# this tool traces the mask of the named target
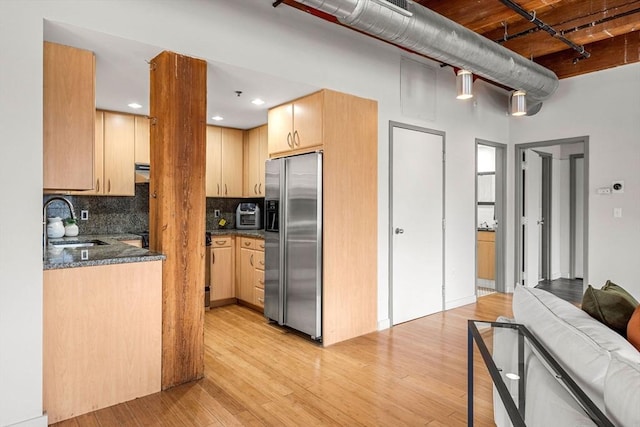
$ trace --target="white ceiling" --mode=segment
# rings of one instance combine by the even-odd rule
[[[44,31],[44,39],[48,41],[93,51],[96,58],[96,107],[100,109],[149,115],[149,61],[165,49],[77,27],[45,20]],[[257,72],[232,66],[207,59],[208,68],[207,77],[207,122],[214,125],[243,129],[249,129],[266,123],[269,108],[316,91],[320,88],[284,80]],[[266,103],[258,107],[249,102],[255,98],[262,98]],[[134,101],[142,105],[142,109],[133,109],[127,106]],[[217,114],[225,118],[221,121],[215,121],[210,118]],[[237,97],[236,91],[242,91],[241,96]]]

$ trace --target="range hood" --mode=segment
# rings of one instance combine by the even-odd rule
[[[150,166],[149,164],[141,163],[135,163],[135,183],[147,183],[149,182],[150,170]]]

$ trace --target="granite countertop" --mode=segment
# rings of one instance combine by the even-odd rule
[[[118,234],[114,235],[82,235],[75,237],[66,237],[55,239],[49,239],[50,242],[65,241],[79,241],[98,240],[108,244],[87,247],[65,248],[59,248],[49,245],[43,254],[43,270],[82,267],[126,263],[162,260],[166,258],[163,254],[136,247],[122,242],[124,240],[139,240],[140,236],[129,234]]]
[[[255,230],[239,229],[212,229],[207,231],[213,236],[220,236],[224,235],[235,236],[249,237],[256,238],[260,238],[264,239],[264,235],[265,231],[262,229]]]

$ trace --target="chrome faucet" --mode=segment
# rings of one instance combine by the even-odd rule
[[[69,208],[72,219],[76,219],[74,208],[71,202],[67,199],[63,197],[59,196],[54,196],[49,199],[44,203],[43,212],[43,233],[44,237],[43,241],[44,243],[44,249],[46,250],[48,244],[47,227],[47,220],[46,215],[48,206],[53,202],[58,200],[66,203]]]

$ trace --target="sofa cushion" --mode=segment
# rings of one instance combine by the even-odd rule
[[[640,305],[634,311],[627,325],[627,339],[634,347],[640,351]]]
[[[543,290],[516,286],[513,299],[513,311],[516,322],[523,324],[544,344],[546,348],[569,373],[579,386],[600,409],[604,411],[604,381],[612,352],[620,353],[627,357],[640,359],[638,351],[620,335],[599,322],[577,307]]]
[[[604,395],[605,405],[605,410],[608,417],[615,425],[623,427],[633,427],[640,426],[640,363],[637,361],[633,361],[617,355],[613,355],[605,380],[605,391]]]
[[[600,289],[594,289],[590,284],[583,297],[582,304],[582,309],[594,318],[613,329],[622,335],[626,335],[627,324],[633,312],[638,305],[638,301],[623,288],[608,280],[605,285]]]

